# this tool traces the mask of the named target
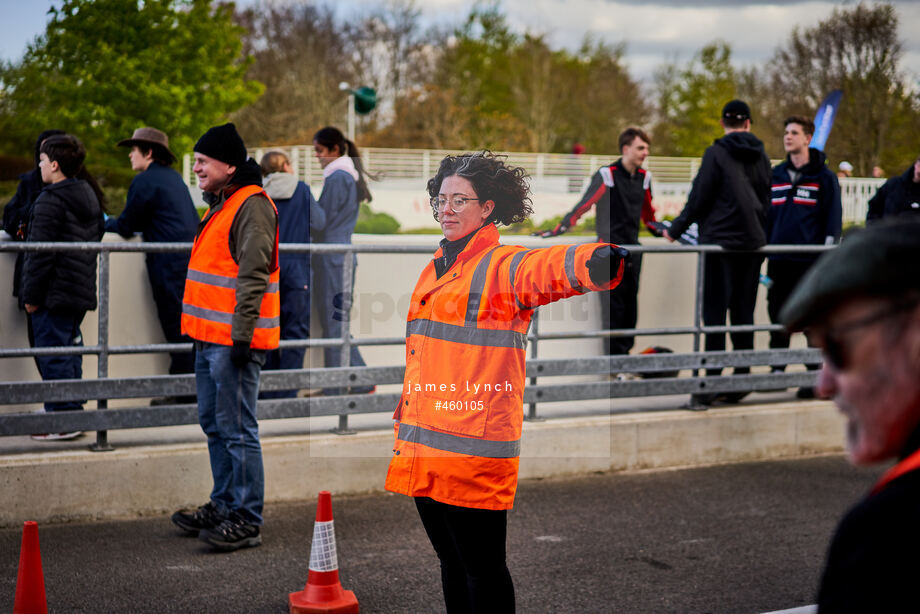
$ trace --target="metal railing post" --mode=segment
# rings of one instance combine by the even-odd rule
[[[530,354],[531,358],[537,358],[539,335],[539,310],[535,310],[532,317],[530,330],[528,335],[531,346],[531,350]],[[543,421],[544,419],[537,416],[537,403],[534,402],[529,404],[526,420],[531,421]],[[537,377],[534,376],[529,379],[529,383],[533,385],[537,385]]]
[[[694,305],[693,338],[693,352],[696,354],[700,353],[701,346],[702,326],[702,308],[704,297],[703,287],[705,280],[705,271],[706,251],[699,251],[697,265],[697,280]],[[697,379],[700,375],[700,370],[696,368],[693,372],[693,377]]]
[[[108,379],[109,331],[109,301],[110,253],[104,250],[99,253],[98,260],[99,283],[98,316],[98,344],[100,348],[97,363],[97,379]],[[90,450],[97,452],[113,451],[107,440],[107,431],[96,431],[96,441],[89,446]],[[97,399],[97,410],[107,410],[107,399]]]
[[[341,339],[342,343],[340,356],[341,356],[340,364],[345,367],[351,367],[350,357],[351,346],[350,331],[350,316],[353,298],[352,290],[355,256],[353,249],[349,245],[349,250],[344,253],[343,282],[343,295],[342,299],[343,317],[341,333]],[[348,413],[339,414],[338,425],[334,432],[338,434],[354,434],[355,430],[350,430],[348,426]],[[351,392],[346,388],[346,394]]]
[[[697,282],[695,290],[694,315],[693,326],[695,330],[693,337],[693,349],[694,353],[699,353],[701,345],[700,341],[702,333],[702,319],[703,289],[705,273],[705,266],[706,252],[699,250],[697,264]]]

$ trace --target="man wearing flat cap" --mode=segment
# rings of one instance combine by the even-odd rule
[[[279,347],[280,315],[277,209],[261,187],[261,169],[248,153],[232,122],[209,129],[194,146],[194,170],[210,208],[199,225],[191,255],[183,302],[182,330],[195,340],[199,422],[207,437],[213,483],[209,501],[195,510],[180,510],[171,517],[175,524],[216,548],[225,551],[260,545],[264,491],[264,477],[256,411],[260,372],[267,351]]]
[[[683,210],[664,234],[671,242],[686,231],[693,222],[699,223],[699,244],[714,244],[735,252],[726,254],[716,253],[707,254],[704,268],[702,316],[705,326],[724,326],[729,312],[732,325],[752,325],[762,258],[762,254],[742,252],[758,249],[766,244],[765,222],[771,194],[771,166],[761,141],[751,133],[751,110],[743,100],[732,100],[724,105],[720,122],[726,134],[706,149]],[[693,394],[688,407],[692,409],[704,408],[716,401],[736,402],[748,393]],[[754,349],[754,332],[731,333],[733,350]],[[706,333],[705,351],[725,351],[725,333]],[[749,367],[735,367],[734,374],[749,373]],[[707,375],[719,375],[722,369],[707,369]]]
[[[822,349],[823,363],[816,389],[819,396],[833,399],[847,420],[846,435],[848,456],[853,463],[861,465],[896,459],[897,463],[883,475],[869,493],[842,518],[831,543],[818,595],[819,612],[920,612],[920,595],[916,592],[917,574],[916,556],[920,549],[920,220],[895,223],[882,222],[848,237],[839,248],[819,259],[790,297],[780,313],[781,322],[791,331],[804,330],[812,345]]]
[[[145,242],[193,242],[199,219],[188,189],[178,172],[171,168],[177,157],[169,150],[167,134],[153,127],[143,127],[134,131],[132,137],[119,142],[117,146],[130,148],[128,155],[132,168],[138,173],[130,185],[124,210],[119,217],[106,219],[105,228],[106,232],[116,232],[125,238],[131,238],[136,233],[141,233]],[[191,339],[181,333],[182,300],[189,257],[186,253],[165,252],[145,254],[146,266],[159,321],[167,343],[190,343]],[[194,374],[194,352],[178,352],[170,354],[169,374]],[[194,397],[166,397],[152,400],[153,405],[181,402],[194,403]]]

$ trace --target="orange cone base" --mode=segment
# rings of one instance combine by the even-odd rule
[[[314,600],[318,596],[312,589],[309,596],[307,589],[289,594],[289,614],[359,614],[359,606],[356,597],[352,591],[343,590],[339,587],[335,594],[322,596],[323,600]]]
[[[26,521],[24,525],[13,612],[15,614],[48,614],[39,543],[38,528],[36,521]]]

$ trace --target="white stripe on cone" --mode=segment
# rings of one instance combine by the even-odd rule
[[[316,521],[314,525],[314,532],[310,556],[309,571],[325,572],[334,571],[338,570],[336,547],[334,528],[334,521]]]

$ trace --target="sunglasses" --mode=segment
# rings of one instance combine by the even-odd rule
[[[805,333],[810,345],[822,347],[822,352],[828,363],[837,371],[844,370],[850,366],[851,356],[847,349],[846,337],[861,329],[867,327],[914,308],[920,301],[917,297],[897,302],[888,307],[868,316],[848,322],[820,332],[806,329]]]

